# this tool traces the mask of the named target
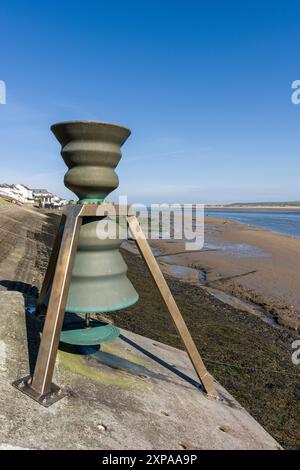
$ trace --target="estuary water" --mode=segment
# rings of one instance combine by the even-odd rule
[[[205,216],[217,217],[230,220],[271,231],[295,237],[300,238],[300,211],[268,210],[261,210],[257,211],[253,210],[216,210],[210,209],[205,211]]]

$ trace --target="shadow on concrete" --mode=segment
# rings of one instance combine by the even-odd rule
[[[172,383],[172,379],[160,373],[153,371],[149,368],[131,361],[116,354],[104,351],[101,350],[101,346],[83,346],[66,344],[61,342],[59,348],[60,350],[85,357],[89,361],[90,365],[98,367],[104,365],[117,370],[122,370],[134,375],[153,378],[163,381]],[[203,390],[202,385],[173,366],[147,350],[130,339],[123,334],[119,334],[119,339],[120,339],[163,367],[198,389]]]
[[[38,297],[39,291],[37,287],[30,284],[19,281],[5,280],[0,280],[0,286],[4,286],[7,291],[14,291],[22,293],[24,298],[25,306],[26,308],[30,302],[31,304],[36,301],[33,300]]]
[[[162,359],[150,352],[145,349],[127,337],[122,334],[118,337],[121,339],[125,342],[139,351],[152,360],[156,362],[179,377],[184,380],[198,389],[203,390],[203,389],[202,385],[193,379],[177,369],[173,366],[166,362]]]
[[[13,291],[22,293],[24,299],[25,309],[25,318],[27,337],[27,343],[28,355],[30,374],[32,375],[34,370],[40,343],[40,334],[42,327],[42,323],[33,313],[35,309],[35,305],[39,292],[36,286],[33,286],[30,284],[19,281],[1,280],[0,282],[0,286],[4,286],[7,291]]]

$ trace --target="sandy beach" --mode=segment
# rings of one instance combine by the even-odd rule
[[[300,293],[298,276],[299,270],[300,248],[300,239],[282,235],[231,221],[205,216],[205,240],[204,247],[198,251],[186,251],[184,241],[178,240],[151,240],[151,246],[155,249],[156,257],[165,273],[194,282],[208,289],[215,295],[223,300],[230,302],[237,302],[236,306],[241,307],[239,300],[243,302],[245,308],[262,315],[269,320],[296,330],[300,329]],[[223,291],[227,297],[221,296]]]

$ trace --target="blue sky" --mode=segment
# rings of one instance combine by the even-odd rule
[[[120,180],[119,194],[128,194],[130,202],[191,202],[206,203],[243,201],[300,200],[299,180],[300,170],[300,107],[291,103],[291,83],[300,78],[299,43],[300,7],[297,1],[253,1],[249,2],[221,1],[127,1],[30,1],[3,0],[0,6],[0,79],[7,83],[7,104],[0,106],[0,132],[1,182],[23,182],[34,187],[45,187],[63,196],[73,197],[63,186],[65,167],[59,153],[59,146],[49,129],[51,123],[74,119],[92,119],[122,124],[132,128],[132,135],[123,148],[123,158],[117,169]]]

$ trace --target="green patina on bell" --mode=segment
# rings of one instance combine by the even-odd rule
[[[89,319],[87,321],[77,316],[73,322],[65,322],[61,334],[61,341],[68,344],[85,346],[98,345],[105,342],[112,342],[118,337],[120,333],[118,329],[114,325],[108,324],[104,324],[103,322],[93,319]]]
[[[108,217],[83,218],[77,251],[75,256],[73,273],[67,301],[66,312],[76,314],[107,313],[131,306],[138,301],[138,295],[127,276],[127,266],[118,250],[122,241],[118,235],[113,239],[103,238],[108,222]],[[121,147],[130,134],[130,129],[112,124],[89,121],[72,121],[54,124],[51,129],[62,146],[61,154],[69,169],[64,178],[65,186],[71,190],[78,196],[81,203],[102,203],[107,195],[118,186],[119,182],[114,170],[121,158]],[[69,344],[89,345],[112,341],[119,335],[119,330],[111,324],[105,325],[92,321],[88,327],[84,326],[73,329],[70,325],[62,329],[61,340]],[[116,228],[118,229],[119,220],[115,220]]]

